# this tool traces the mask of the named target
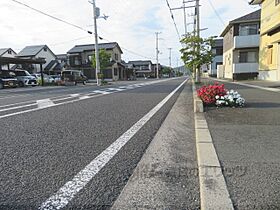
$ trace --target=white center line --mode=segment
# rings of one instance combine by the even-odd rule
[[[106,149],[91,162],[81,171],[77,174],[74,177],[71,181],[69,181],[62,187],[53,195],[42,204],[39,209],[42,210],[55,210],[63,208],[67,206],[70,201],[74,198],[76,194],[86,186],[88,182],[90,182],[94,177],[118,152],[147,122],[160,110],[179,89],[186,83],[188,79],[183,82],[165,98],[142,118],[137,122]]]

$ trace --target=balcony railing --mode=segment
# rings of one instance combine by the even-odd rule
[[[260,37],[260,35],[258,34],[256,35],[240,36],[235,36],[234,39],[234,47],[235,49],[240,48],[246,48],[259,47]]]
[[[258,72],[259,66],[259,64],[257,63],[234,63],[233,66],[233,73],[249,73]]]

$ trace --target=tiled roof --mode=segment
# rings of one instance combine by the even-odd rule
[[[24,48],[24,49],[19,52],[17,56],[21,57],[34,56],[38,54],[45,46],[46,48],[46,45],[37,45],[33,46],[28,46]]]
[[[95,44],[90,44],[86,45],[77,45],[73,47],[73,48],[68,51],[68,54],[77,53],[81,53],[85,51],[94,51],[95,49]],[[120,47],[119,46],[117,42],[114,42],[110,43],[99,43],[98,45],[99,49],[104,49],[109,50],[114,48],[117,47],[119,48],[121,52],[122,52]]]
[[[241,22],[248,21],[260,20],[261,18],[261,9],[258,10],[246,15],[233,20],[234,21],[230,21],[230,23],[237,23]]]
[[[240,23],[243,23],[256,21],[260,21],[261,17],[261,9],[257,10],[253,12],[238,18],[231,21],[229,23],[222,33],[221,35],[222,37],[226,35],[225,34],[229,31],[232,26],[232,25]]]
[[[9,48],[3,48],[1,49],[0,50],[0,56],[4,54]]]

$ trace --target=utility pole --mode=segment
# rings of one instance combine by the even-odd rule
[[[186,10],[186,5],[184,4],[186,4],[184,0],[183,1],[183,5],[184,17],[184,21],[185,33],[185,37],[187,34],[187,23]]]
[[[156,69],[157,79],[159,79],[159,55],[158,57],[159,53],[159,48],[158,50],[159,46],[159,42],[158,44],[159,38],[159,34],[162,32],[158,32],[154,33],[156,34]]]
[[[200,38],[200,17],[199,4],[199,0],[196,0],[196,6],[195,8],[196,12],[195,10],[196,18],[196,29],[197,37]],[[196,82],[199,83],[200,81],[200,68],[196,67]],[[199,54],[200,52],[200,44],[198,44],[196,49]]]
[[[171,52],[172,48],[168,48],[169,52],[169,59],[170,73],[170,77],[171,75],[172,68],[171,61]]]
[[[172,48],[168,48],[169,52],[169,62],[170,70],[172,68],[171,65],[171,56],[172,52],[171,54]]]
[[[93,6],[94,23],[95,46],[95,54],[96,70],[96,76],[97,86],[101,85],[100,84],[99,79],[100,68],[99,53],[98,41],[97,24],[97,19],[98,17],[97,10],[95,2],[95,0],[92,0],[92,2],[90,2]]]

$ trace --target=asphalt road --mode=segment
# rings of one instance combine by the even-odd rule
[[[247,210],[255,209],[259,210],[268,209],[280,209],[280,180],[279,176],[280,166],[280,155],[279,151],[280,147],[279,135],[280,125],[280,93],[257,89],[229,83],[225,83],[227,89],[236,89],[246,100],[246,106],[243,108],[218,108],[210,107],[206,112],[206,117],[219,159],[224,170],[225,177],[230,195],[236,209]]]
[[[0,209],[37,209],[82,170],[131,127],[150,111],[183,82],[185,78],[166,80],[160,82],[154,81],[144,81],[131,83],[127,85],[122,84],[108,87],[97,87],[93,86],[79,87],[62,87],[43,89],[33,89],[5,90],[0,93],[0,119],[1,123],[0,130],[0,146]],[[167,102],[121,149],[74,197],[70,199],[65,209],[108,209],[114,202],[120,193],[149,144],[176,100],[182,88],[180,88]],[[47,209],[52,209],[50,205]]]

